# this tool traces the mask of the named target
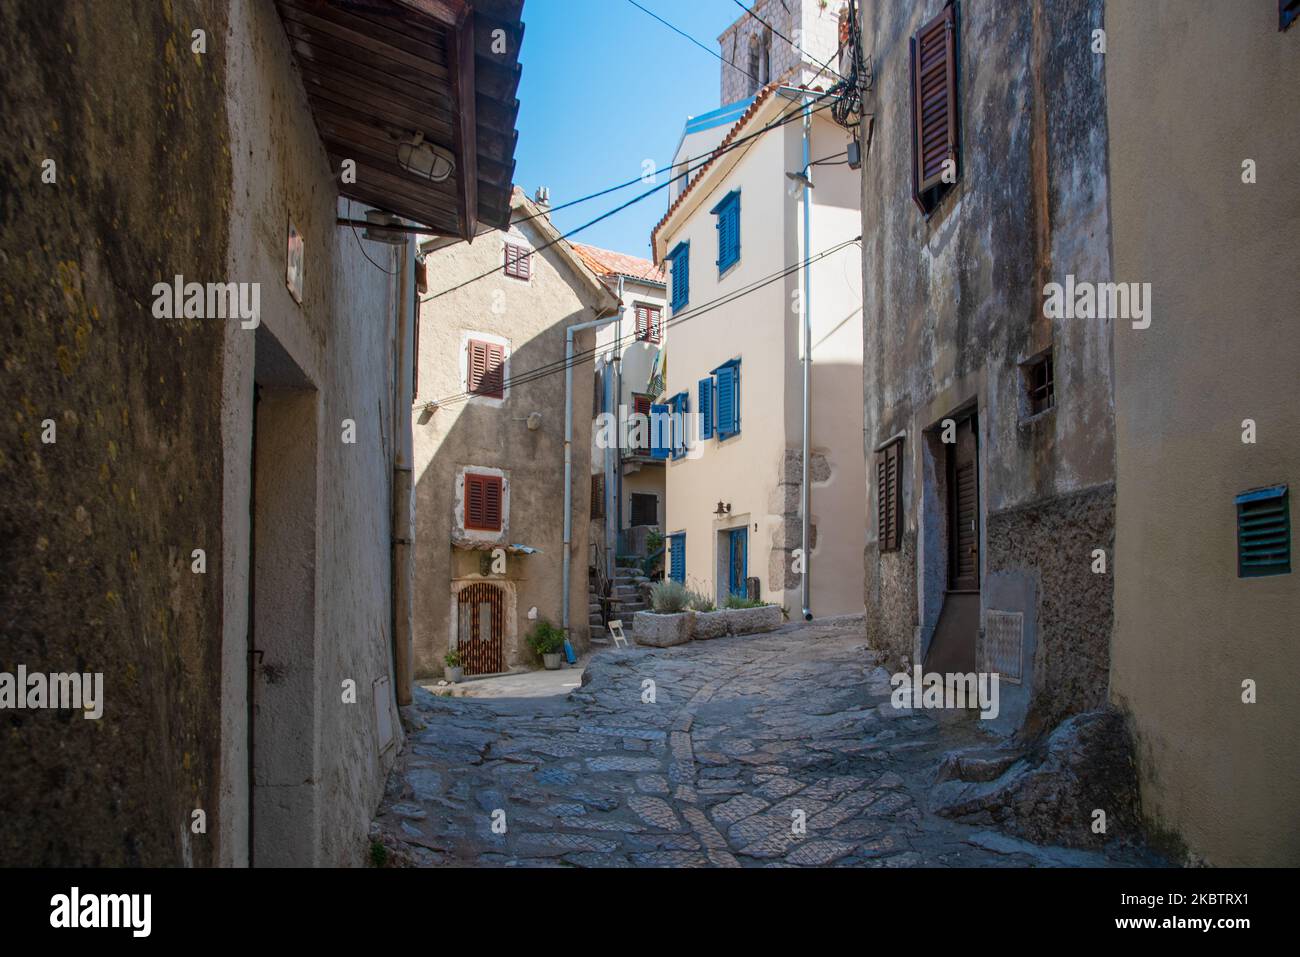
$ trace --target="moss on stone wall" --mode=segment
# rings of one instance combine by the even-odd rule
[[[0,780],[0,860],[10,864],[142,865],[207,864],[216,858],[209,838],[189,833],[192,809],[204,808],[214,834],[218,788],[222,478],[220,468],[222,326],[219,320],[157,320],[151,314],[153,283],[179,274],[200,282],[225,280],[230,169],[225,112],[226,3],[198,0],[184,7],[156,0],[88,4],[45,0],[0,0],[0,111],[7,129],[0,143],[0,295],[5,344],[3,441],[0,457],[0,575],[5,582],[0,670],[103,672],[105,711],[97,722],[66,711],[6,711],[0,723],[6,769]],[[191,31],[205,29],[208,53],[191,53]],[[207,574],[191,572],[193,548],[206,549]],[[41,183],[41,161],[57,162],[57,183]],[[42,421],[55,422],[57,442],[42,443]]]

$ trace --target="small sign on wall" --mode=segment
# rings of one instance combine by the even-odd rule
[[[303,293],[304,244],[302,237],[291,220],[289,220],[287,230],[287,254],[286,285],[296,302],[301,305]]]

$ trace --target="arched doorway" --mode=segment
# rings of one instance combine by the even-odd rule
[[[461,662],[465,675],[495,674],[505,671],[503,649],[503,633],[504,615],[503,590],[497,585],[483,582],[463,586],[457,594],[457,647],[460,653]]]

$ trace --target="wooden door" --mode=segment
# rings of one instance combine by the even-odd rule
[[[503,656],[503,592],[498,586],[486,583],[477,583],[461,588],[458,594],[458,646],[465,675],[495,674],[505,671]]]
[[[955,443],[948,446],[948,476],[949,486],[948,505],[950,525],[950,556],[949,591],[977,591],[979,587],[980,554],[978,464],[978,432],[977,417],[972,415],[957,424]]]
[[[747,540],[748,526],[729,531],[729,576],[728,589],[730,594],[740,597],[745,597],[746,593],[747,563]]]

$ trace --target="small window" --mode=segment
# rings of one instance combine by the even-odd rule
[[[504,381],[505,347],[501,344],[471,339],[467,346],[467,367],[466,371],[467,391],[474,395],[496,398],[502,398],[504,394]]]
[[[878,532],[878,545],[881,552],[898,550],[900,546],[902,517],[901,481],[901,458],[902,440],[891,443],[877,453],[876,472]]]
[[[739,433],[741,429],[739,380],[740,359],[731,359],[711,372],[715,379],[714,402],[714,416],[716,433],[719,440],[725,440]]]
[[[591,476],[591,494],[590,517],[594,519],[604,518],[605,478],[603,474],[598,473]]]
[[[939,15],[925,25],[911,40],[911,72],[913,160],[913,196],[919,207],[928,215],[957,180],[959,167],[957,73],[957,20],[955,3],[949,3]]]
[[[677,245],[667,257],[672,266],[672,290],[671,307],[675,313],[686,306],[689,301],[689,242],[682,242]]]
[[[732,191],[710,211],[717,217],[716,226],[718,237],[718,257],[717,264],[720,276],[740,260],[740,191]]]
[[[466,529],[486,531],[502,531],[502,495],[503,479],[499,476],[471,473],[466,473],[464,477],[464,525]]]
[[[1238,556],[1238,577],[1258,577],[1291,573],[1289,490],[1285,484],[1244,492],[1236,496]]]
[[[658,496],[648,493],[631,493],[631,513],[630,522],[631,526],[653,526],[658,524]]]
[[[654,343],[660,343],[662,335],[662,320],[660,307],[639,303],[635,305],[636,340]]]
[[[1028,414],[1032,416],[1048,410],[1054,406],[1054,387],[1053,356],[1051,350],[1025,364],[1022,368],[1026,393]]]
[[[602,367],[598,367],[594,369],[593,378],[593,418],[598,417],[604,410],[604,389],[605,369]]]
[[[527,281],[530,277],[530,264],[531,250],[524,246],[506,242],[504,246],[504,267],[505,275]]]
[[[672,535],[668,537],[669,549],[669,579],[684,584],[686,579],[685,558],[685,532]]]

